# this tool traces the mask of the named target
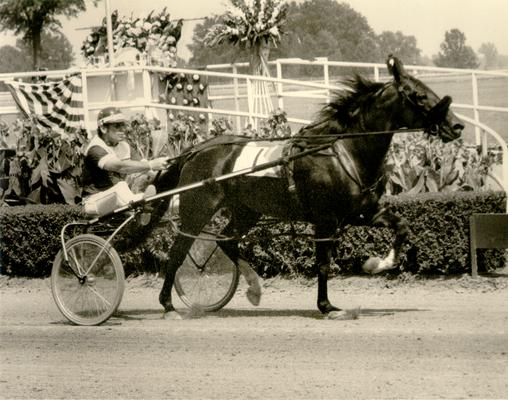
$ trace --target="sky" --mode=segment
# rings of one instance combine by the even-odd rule
[[[430,57],[438,53],[446,31],[456,28],[462,31],[466,36],[466,44],[477,51],[482,43],[491,42],[496,46],[499,54],[508,55],[508,0],[336,0],[340,3],[346,3],[365,17],[376,34],[386,31],[400,31],[404,34],[415,36],[418,47],[422,50],[422,54]],[[111,10],[118,9],[120,14],[125,16],[147,14],[152,10],[161,10],[165,6],[174,19],[200,18],[223,13],[227,8],[228,0],[110,0]],[[90,0],[86,0],[87,11],[72,19],[62,18],[63,32],[73,45],[75,56],[79,57],[81,44],[90,31],[87,27],[100,25],[105,13],[105,2],[100,2],[95,8]],[[192,42],[193,27],[201,21],[187,21],[184,25],[181,39],[178,46],[178,55],[186,60],[190,55],[186,45]],[[0,35],[0,46],[9,44],[14,45],[16,39],[12,33]]]

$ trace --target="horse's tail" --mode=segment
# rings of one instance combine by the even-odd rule
[[[171,201],[171,195],[157,200],[154,200],[147,204],[151,210],[150,222],[146,225],[142,226],[131,224],[127,227],[126,234],[121,235],[121,237],[115,245],[118,250],[122,251],[134,248],[145,242],[154,228],[158,225],[168,209]],[[153,183],[156,187],[158,194],[175,188],[178,184],[182,167],[178,161],[170,165],[168,169],[158,175]],[[128,232],[132,229],[135,229],[135,232]]]
[[[177,160],[171,164],[166,170],[157,175],[156,180],[155,178],[154,184],[157,189],[157,193],[159,193],[170,190],[174,189],[178,185],[180,177],[182,167],[182,163]]]
[[[157,175],[153,183],[155,185],[158,194],[174,189],[178,185],[183,164],[180,159],[175,161],[164,171]],[[153,201],[153,209],[151,217],[151,223],[148,225],[154,225],[160,222],[161,219],[166,212],[171,202],[171,196],[165,196],[160,199]]]

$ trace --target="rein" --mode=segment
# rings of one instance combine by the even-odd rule
[[[235,141],[224,143],[217,143],[209,147],[229,145],[240,145],[253,142],[269,142],[286,141],[294,143],[299,141],[308,139],[312,140],[329,139],[330,141],[327,145],[327,147],[332,146],[335,141],[359,137],[374,136],[402,133],[410,133],[425,132],[426,128],[414,128],[410,129],[402,128],[401,129],[367,132],[344,133],[338,134],[314,135],[303,135],[287,136],[271,138],[254,138],[246,137],[242,140]],[[168,163],[193,156],[193,155],[202,150],[194,150],[190,149],[190,150],[179,155],[168,159]],[[303,128],[310,129],[314,128],[327,121],[320,121],[320,122],[309,125]],[[306,145],[309,147],[314,146],[308,142]]]

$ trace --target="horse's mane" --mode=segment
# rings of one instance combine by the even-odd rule
[[[324,106],[318,114],[317,124],[328,123],[335,127],[333,130],[340,132],[345,130],[357,122],[356,116],[362,109],[366,105],[370,104],[375,98],[376,93],[386,85],[386,84],[369,80],[357,74],[352,77],[342,82],[346,88],[332,92],[332,98],[330,102]]]

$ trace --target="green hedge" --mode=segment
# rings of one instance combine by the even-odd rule
[[[383,198],[382,202],[408,221],[411,233],[408,243],[404,247],[404,253],[401,258],[400,270],[420,274],[454,274],[470,272],[469,225],[469,216],[474,213],[506,213],[505,193],[499,192],[452,192],[450,193],[428,193],[415,196],[401,195]],[[309,239],[298,237],[279,237],[265,242],[244,244],[244,248],[252,265],[265,275],[272,276],[279,271],[314,276],[312,244]],[[335,270],[343,274],[360,273],[362,264],[371,256],[387,256],[394,238],[393,232],[385,228],[375,228],[363,226],[352,226],[345,228],[336,245],[334,260]],[[478,250],[478,268],[487,272],[504,266],[504,250]],[[269,237],[282,231],[289,232],[291,228],[281,224],[276,227],[268,229],[264,228],[258,229],[259,236]],[[313,232],[310,227],[302,224],[297,227],[298,232],[304,231]]]
[[[452,274],[468,272],[470,267],[469,244],[469,216],[473,213],[505,213],[505,194],[497,192],[455,192],[451,193],[425,194],[414,197],[405,196],[387,197],[383,201],[408,221],[412,232],[401,261],[401,270],[422,274]],[[0,208],[0,224],[1,228],[0,247],[1,274],[38,277],[49,275],[52,261],[60,247],[59,232],[65,223],[82,218],[79,207],[58,205],[32,206]],[[278,274],[302,274],[313,277],[313,244],[308,237],[276,236],[282,233],[291,232],[291,226],[282,223],[269,227],[257,227],[250,233],[258,239],[242,243],[243,254],[262,276],[272,276]],[[385,256],[391,247],[393,235],[389,229],[365,227],[347,227],[337,243],[334,260],[338,271],[344,274],[361,272],[361,266],[368,256]],[[134,250],[120,252],[127,274],[159,271],[160,260],[166,259],[174,235],[169,228],[160,227],[155,230],[146,243]],[[504,265],[504,252],[500,250],[479,251],[479,269],[492,270]],[[296,231],[312,234],[312,227],[304,224],[296,224]]]
[[[6,275],[37,277],[47,276],[50,274],[52,261],[60,248],[60,231],[65,224],[81,218],[81,208],[77,206],[53,205],[28,205],[30,206],[0,207],[0,273]]]
[[[471,213],[506,213],[506,198],[504,193],[498,192],[454,192],[452,193],[428,193],[416,197],[398,196],[389,200],[395,211],[409,222],[412,232],[411,242],[414,252],[408,251],[403,262],[403,267],[413,272],[429,274],[434,273],[451,274],[469,272],[470,268],[469,226]],[[504,250],[478,250],[480,268],[490,271],[504,266]]]

